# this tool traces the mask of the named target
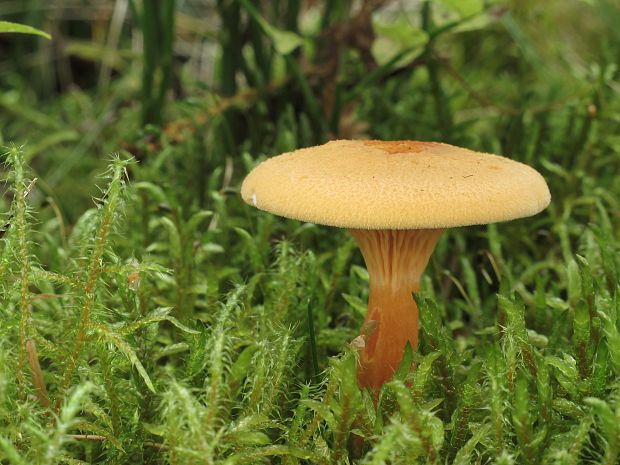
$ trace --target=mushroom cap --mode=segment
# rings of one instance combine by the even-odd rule
[[[319,224],[358,229],[412,229],[441,228],[497,222],[534,215],[544,209],[550,203],[550,194],[546,182],[537,171],[526,165],[500,156],[477,152],[438,142],[337,140],[318,146],[301,149],[274,157],[259,164],[244,180],[241,191],[244,201],[260,209],[285,217]]]

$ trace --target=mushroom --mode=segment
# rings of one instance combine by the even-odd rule
[[[542,176],[531,167],[500,156],[477,152],[438,142],[335,140],[319,146],[301,149],[268,159],[257,166],[244,180],[241,191],[244,201],[260,209],[285,217],[319,224],[348,228],[360,248],[370,276],[368,308],[362,332],[363,341],[356,340],[360,348],[359,385],[376,391],[393,376],[400,363],[407,343],[416,351],[418,342],[418,309],[411,293],[419,292],[420,277],[443,231],[450,227],[491,223],[534,215],[544,209],[550,202],[550,193]]]

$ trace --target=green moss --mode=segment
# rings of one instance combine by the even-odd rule
[[[4,150],[6,188],[0,200],[3,215],[0,260],[0,463],[31,464],[281,464],[285,465],[457,463],[536,464],[616,464],[620,456],[620,235],[620,133],[617,58],[620,54],[619,11],[612,1],[572,2],[472,2],[470,18],[452,2],[412,3],[396,13],[408,19],[390,28],[396,57],[375,66],[369,24],[388,24],[395,13],[385,10],[367,18],[344,0],[318,2],[315,10],[296,0],[273,2],[215,2],[221,30],[199,17],[202,2],[177,2],[178,21],[135,7],[138,22],[123,21],[121,3],[116,9],[117,45],[87,34],[94,22],[50,18],[31,0],[35,13],[18,12],[18,22],[38,27],[53,25],[89,49],[69,48],[83,60],[95,60],[78,89],[70,79],[73,64],[63,54],[48,62],[49,43],[24,37],[2,39],[14,52],[0,59],[0,140],[28,144]],[[509,223],[450,230],[438,244],[417,297],[422,321],[419,352],[407,351],[405,365],[375,399],[357,386],[355,340],[364,318],[368,276],[352,240],[343,231],[281,219],[244,205],[237,192],[244,175],[264,157],[331,138],[359,136],[392,139],[448,140],[474,149],[498,152],[535,166],[548,181],[553,199],[548,209],[535,217]],[[158,59],[153,34],[159,21],[168,33],[178,32],[177,49],[166,35],[164,55]],[[216,57],[209,79],[195,70],[211,44]],[[416,29],[425,42],[411,49],[393,38]],[[133,53],[131,35],[143,32],[145,57]],[[170,63],[171,51],[192,53],[187,63]],[[292,50],[276,42],[291,35],[304,39]],[[41,60],[29,62],[27,50],[37,50]],[[152,77],[142,63],[163,73]],[[162,125],[141,126],[163,117]]]

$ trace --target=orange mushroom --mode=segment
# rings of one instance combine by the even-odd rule
[[[418,309],[411,295],[419,290],[420,277],[442,232],[449,227],[490,223],[533,215],[544,209],[550,202],[550,193],[542,176],[532,168],[500,156],[476,152],[442,143],[410,141],[361,141],[339,140],[319,146],[301,149],[272,158],[258,165],[244,180],[240,194],[246,202],[260,209],[282,216],[314,223],[347,228],[355,239],[363,255],[370,277],[370,292],[365,324],[367,334],[362,348],[358,378],[360,385],[376,391],[391,378],[401,361],[407,342],[416,350],[418,342]]]

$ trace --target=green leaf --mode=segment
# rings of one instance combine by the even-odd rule
[[[407,341],[402,359],[400,364],[393,378],[404,382],[411,371],[413,360],[414,352],[409,341]]]
[[[160,308],[155,310],[150,314],[134,322],[118,328],[118,332],[121,336],[125,336],[133,332],[146,325],[162,321],[168,321],[178,328],[187,333],[192,334],[200,334],[200,332],[192,329],[184,325],[175,318],[169,315],[169,313],[172,309],[172,307],[167,307],[165,308]]]
[[[351,267],[351,273],[361,279],[364,283],[369,283],[370,279],[367,269],[358,265],[354,265],[352,266]]]
[[[185,234],[188,236],[192,235],[201,223],[206,219],[211,218],[214,212],[206,210],[201,210],[194,214],[188,221],[184,226]]]
[[[104,325],[93,324],[92,329],[100,335],[102,339],[112,344],[116,347],[127,357],[143,379],[147,387],[154,393],[156,392],[155,388],[143,365],[138,358],[132,347],[117,333],[114,332]]]
[[[391,65],[395,68],[407,65],[421,53],[429,38],[428,34],[421,29],[412,25],[410,22],[404,19],[399,20],[383,23],[376,21],[373,22],[373,28],[377,37],[373,42],[371,52],[378,64],[382,65],[388,63],[397,56],[401,55],[396,62]]]
[[[33,145],[25,146],[24,162],[28,162],[36,155],[45,151],[51,147],[67,142],[74,142],[80,140],[80,134],[78,131],[70,130],[62,130],[60,131],[51,133],[51,134],[44,136]]]
[[[366,315],[367,309],[367,305],[362,299],[357,296],[352,295],[344,293],[343,292],[342,296],[347,303],[362,317]]]
[[[263,260],[256,240],[249,232],[244,229],[239,227],[235,227],[234,231],[238,234],[245,244],[245,251],[249,255],[250,261],[254,270],[258,270],[262,268],[263,264],[262,265]]]
[[[82,433],[87,434],[99,435],[105,437],[108,442],[115,448],[120,451],[123,451],[122,443],[116,438],[112,432],[107,429],[96,424],[91,422],[82,421],[75,424],[75,429]]]
[[[421,395],[424,391],[430,378],[431,378],[433,361],[434,362],[441,356],[441,352],[432,352],[424,357],[417,367],[414,373],[414,385],[415,391]]]
[[[178,259],[182,256],[182,244],[180,235],[178,230],[174,222],[167,217],[163,217],[160,221],[168,232],[169,240],[170,254],[173,258]]]
[[[235,387],[239,386],[252,370],[252,361],[255,354],[258,351],[259,347],[255,345],[250,345],[241,351],[241,352],[231,367],[228,381],[229,385]]]
[[[265,35],[270,38],[275,50],[282,55],[288,55],[303,44],[303,38],[294,32],[277,29],[270,24],[261,16],[256,8],[248,0],[239,0],[239,2],[244,8],[248,14],[260,27]]]
[[[271,445],[237,453],[229,457],[224,463],[224,465],[265,463],[261,459],[266,457],[281,456],[292,456],[301,459],[309,459],[315,455],[311,452],[297,447],[281,445]]]
[[[51,39],[51,35],[45,32],[27,25],[20,24],[6,21],[0,21],[0,33],[17,33],[24,34],[37,35],[43,37],[47,39]]]
[[[590,338],[590,317],[588,308],[586,302],[580,301],[575,306],[573,322],[573,327],[575,343],[578,348],[581,344],[585,347]]]
[[[441,2],[449,8],[453,10],[462,17],[469,17],[477,14],[483,11],[484,7],[484,3],[483,0],[441,0]]]
[[[579,271],[579,267],[576,261],[572,258],[570,258],[567,263],[568,299],[569,303],[574,306],[579,299],[581,298],[582,294],[582,288],[581,275]]]
[[[292,52],[303,44],[303,38],[293,32],[281,30],[270,27],[268,34],[271,38],[273,42],[274,47],[278,53],[282,55],[286,55]]]
[[[484,438],[488,435],[491,429],[490,423],[474,427],[472,436],[457,453],[453,462],[454,465],[468,465],[475,462],[474,457],[475,448],[479,443],[483,442]]]
[[[597,398],[588,397],[584,399],[585,403],[591,406],[593,410],[597,415],[599,419],[599,424],[608,441],[617,441],[620,427],[619,417],[618,415],[619,411],[614,412],[607,402]]]
[[[166,195],[163,189],[159,186],[153,183],[144,181],[145,182],[137,182],[133,183],[133,188],[138,191],[142,191],[146,192],[150,194],[154,200],[161,203],[165,203],[167,199],[166,200]]]
[[[604,331],[607,343],[611,365],[616,375],[620,377],[620,333],[617,328],[615,323],[610,316],[600,310],[598,313],[602,320],[604,325]]]
[[[302,400],[303,404],[309,408],[317,413],[319,417],[326,421],[327,424],[332,431],[336,431],[337,427],[337,423],[333,413],[328,406],[318,401],[307,399]]]
[[[555,368],[556,374],[556,378],[562,387],[573,396],[577,394],[577,389],[578,373],[575,359],[568,354],[564,354],[564,359],[560,359],[559,357],[551,356],[547,356],[546,359],[547,364]]]
[[[592,298],[594,291],[594,285],[592,275],[592,271],[590,265],[584,256],[576,255],[576,260],[577,258],[580,273],[582,288],[582,293],[584,297],[588,299]]]

